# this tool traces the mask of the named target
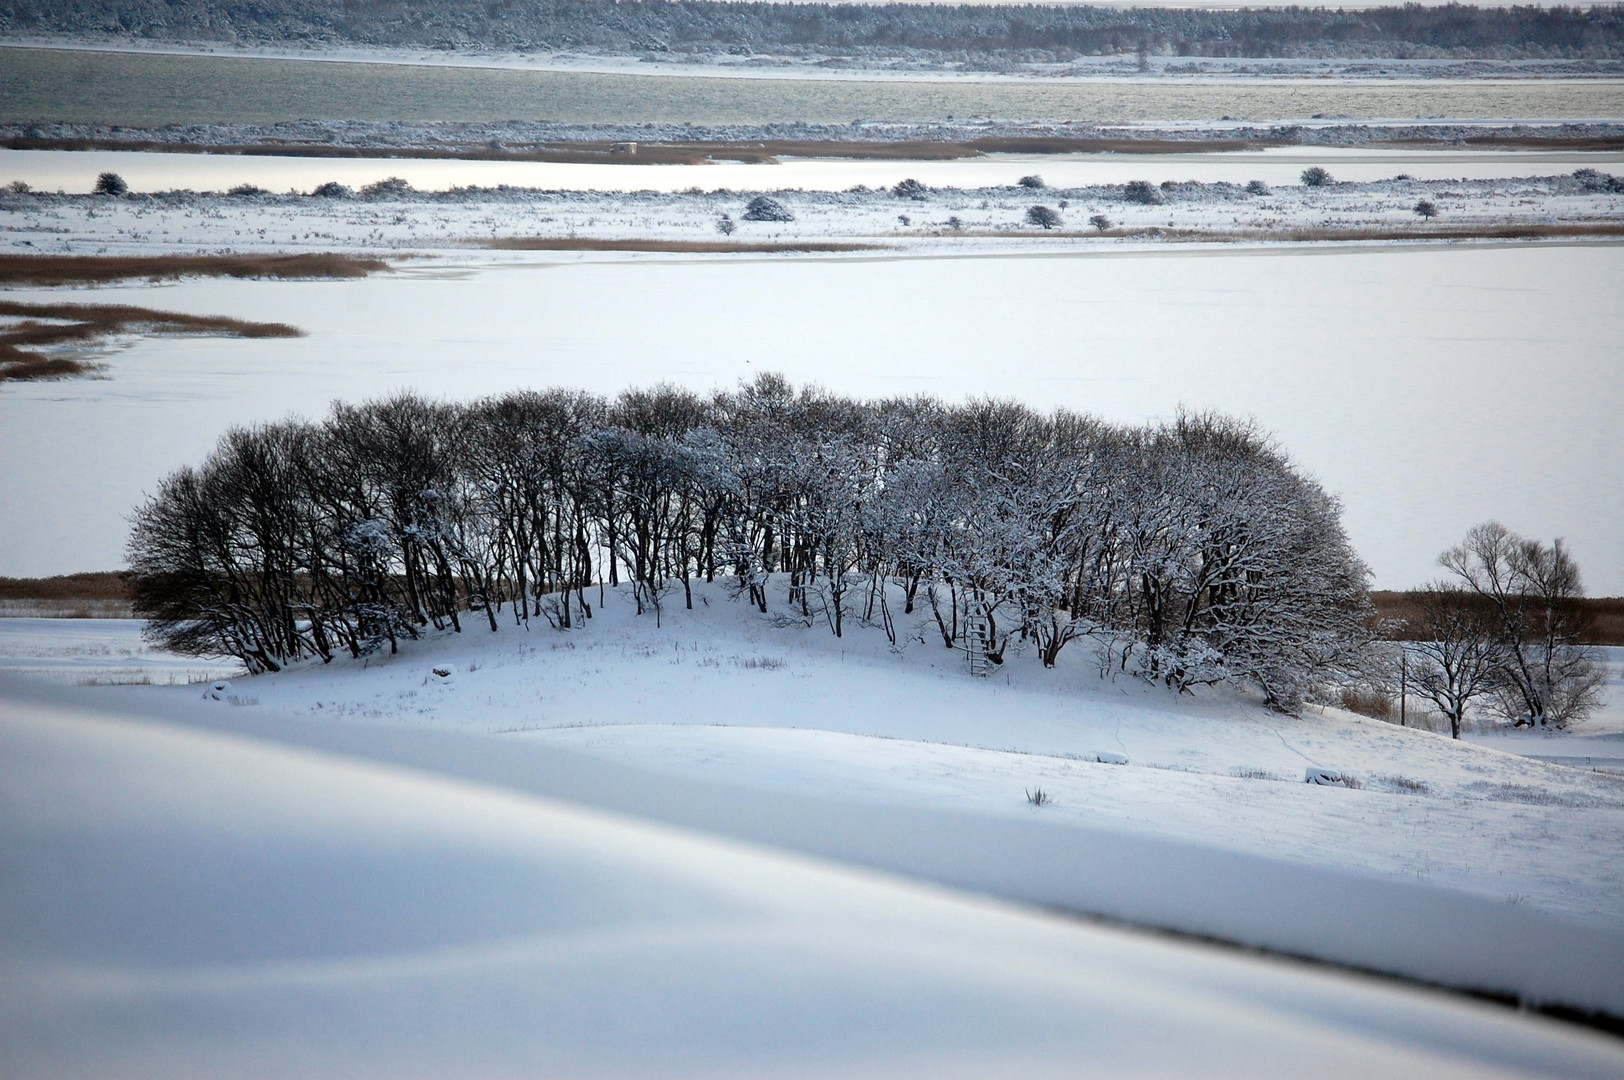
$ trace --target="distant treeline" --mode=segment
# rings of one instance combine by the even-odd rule
[[[220,3],[203,0],[0,0],[0,34],[127,35],[158,40],[523,50],[597,49],[626,52],[763,51],[894,54],[911,52],[1047,60],[1139,52],[1226,57],[1517,58],[1617,59],[1624,56],[1624,8],[1515,7],[1503,8],[1401,6],[1365,10],[1269,9],[1224,11],[1150,8],[1122,9],[1083,6],[674,2],[591,0],[268,0]]]
[[[582,625],[612,586],[656,621],[670,604],[692,605],[694,581],[729,580],[742,603],[842,635],[863,626],[897,644],[917,634],[998,662],[1024,651],[1051,667],[1067,643],[1087,639],[1102,670],[1123,670],[1179,688],[1229,679],[1256,684],[1282,709],[1360,662],[1367,631],[1366,569],[1349,548],[1338,505],[1251,425],[1212,415],[1186,415],[1169,424],[1126,429],[1071,412],[1041,414],[1009,401],[946,404],[926,397],[857,402],[764,376],[734,392],[703,396],[668,387],[625,392],[613,401],[577,391],[518,392],[462,405],[406,396],[336,407],[323,422],[290,421],[230,431],[204,463],[173,473],[137,512],[129,552],[133,600],[155,641],[181,652],[237,655],[255,672],[307,657],[361,656],[432,628]]]
[[[1371,598],[1375,611],[1372,627],[1390,639],[1413,641],[1422,639],[1424,625],[1415,592],[1372,591]],[[1624,597],[1581,598],[1572,601],[1582,614],[1577,640],[1582,644],[1597,646],[1624,646]]]

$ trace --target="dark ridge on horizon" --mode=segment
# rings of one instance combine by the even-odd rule
[[[335,0],[266,0],[253,4],[216,5],[183,0],[0,0],[0,36],[63,35],[92,41],[131,40],[186,42],[524,51],[593,50],[650,54],[847,54],[859,58],[944,55],[970,63],[1063,62],[1090,56],[1145,55],[1265,58],[1473,59],[1624,60],[1624,6],[1570,7],[1385,6],[1360,9],[1256,8],[1121,8],[1080,5],[989,5],[666,2],[613,3],[609,0],[393,0],[364,4]]]

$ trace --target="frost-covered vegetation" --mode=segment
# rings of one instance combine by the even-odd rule
[[[1616,6],[1483,8],[1453,4],[1437,7],[1414,5],[1341,11],[1294,8],[1225,10],[1009,5],[706,3],[608,4],[591,0],[532,0],[522,3],[469,0],[407,0],[386,4],[358,4],[335,0],[278,0],[238,5],[90,0],[69,5],[51,0],[17,0],[0,9],[0,31],[14,35],[47,34],[185,41],[520,50],[586,49],[649,54],[685,53],[824,52],[887,56],[934,53],[993,59],[1058,59],[1127,53],[1243,57],[1354,57],[1617,58],[1624,55],[1624,16]]]
[[[1132,181],[1029,188],[1018,183],[1015,169],[1000,186],[929,185],[911,178],[884,188],[858,184],[842,190],[799,189],[555,190],[508,186],[415,190],[398,177],[360,185],[355,198],[332,197],[332,184],[311,184],[310,194],[231,194],[182,190],[114,196],[0,190],[0,236],[39,254],[275,253],[524,247],[533,242],[589,248],[598,243],[628,241],[653,245],[715,242],[718,216],[726,213],[737,226],[736,242],[787,246],[844,241],[902,248],[973,249],[1036,241],[1046,244],[1454,239],[1616,235],[1624,225],[1624,179],[1587,167],[1566,175],[1493,179],[1421,180],[1406,177],[1315,186],[1192,180]],[[744,182],[772,183],[779,167],[752,166]],[[1056,211],[1047,227],[1029,213],[1035,205]],[[1418,199],[1433,205],[1438,220],[1416,217]],[[708,180],[707,167],[696,167],[693,181]],[[899,226],[898,211],[905,209],[910,223]],[[634,169],[626,183],[644,180]],[[1091,217],[1111,222],[1103,231]]]
[[[1091,639],[1103,670],[1126,670],[1180,689],[1232,679],[1260,686],[1271,705],[1292,709],[1323,680],[1356,664],[1364,639],[1366,570],[1345,539],[1338,504],[1253,426],[1215,415],[1185,415],[1168,424],[1129,429],[1063,411],[1042,415],[1014,402],[978,401],[955,407],[927,397],[858,402],[766,377],[710,399],[670,387],[625,392],[614,402],[571,390],[513,393],[463,406],[407,396],[335,409],[322,424],[293,421],[231,431],[203,465],[174,472],[138,513],[129,551],[135,604],[159,642],[181,652],[236,655],[253,671],[275,670],[300,657],[366,654],[433,628],[549,622],[564,628],[590,618],[599,583],[631,583],[640,613],[693,602],[693,581],[725,578],[764,613],[770,590],[783,589],[796,617],[845,635],[855,623],[898,641],[901,617],[927,612],[930,636],[1002,663],[1017,640],[1050,667],[1068,642]]]
[[[1406,595],[1414,612],[1406,628],[1419,639],[1407,650],[1416,662],[1416,686],[1449,720],[1453,736],[1459,738],[1464,710],[1475,698],[1486,698],[1491,713],[1520,727],[1563,727],[1590,714],[1599,705],[1605,673],[1596,651],[1581,644],[1594,618],[1594,609],[1586,607],[1579,568],[1561,539],[1550,545],[1516,535],[1496,521],[1473,528],[1462,543],[1441,555],[1440,563],[1452,576]]]

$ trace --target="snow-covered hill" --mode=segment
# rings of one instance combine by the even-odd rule
[[[431,634],[398,653],[235,680],[228,689],[117,685],[51,691],[16,681],[0,684],[0,838],[10,853],[0,884],[0,957],[9,971],[0,1007],[8,1075],[46,1075],[45,1062],[74,1064],[76,1075],[277,1070],[274,1061],[341,1075],[548,1068],[552,1073],[755,1074],[792,1052],[810,1074],[1005,1074],[1010,1062],[1053,1065],[1086,1052],[1107,1074],[1145,1067],[1274,1076],[1297,1054],[1358,1074],[1437,1075],[1496,1067],[1555,1075],[1616,1075],[1620,1050],[1436,999],[995,906],[986,897],[1203,936],[1550,1005],[1624,1015],[1623,777],[1534,760],[1324,709],[1283,717],[1228,689],[1181,698],[1124,677],[1102,680],[1085,642],[1049,671],[1020,654],[982,681],[926,632],[894,651],[876,630],[800,624],[785,607],[763,616],[718,585],[696,588],[696,608],[638,617],[627,588],[605,590],[589,626]],[[1355,789],[1304,784],[1308,767],[1342,769]]]
[[[1106,1075],[1296,1076],[1306,1061],[1322,1076],[1617,1076],[1624,1052],[1603,1037],[1468,1002],[1059,919],[547,799],[337,755],[13,698],[0,701],[0,969],[0,1068],[10,1077],[331,1076],[1003,1076],[1028,1071]]]

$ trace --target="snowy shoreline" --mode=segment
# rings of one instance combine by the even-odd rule
[[[348,189],[329,197],[247,190],[232,194],[171,191],[121,197],[0,192],[0,249],[10,254],[126,255],[200,253],[388,252],[406,254],[614,248],[695,253],[819,250],[854,244],[897,252],[958,254],[1100,250],[1194,242],[1266,244],[1311,241],[1404,242],[1615,238],[1624,228],[1624,183],[1594,169],[1573,175],[1474,180],[1395,180],[1249,188],[1226,181],[1071,187],[873,188],[861,186],[842,191],[767,188],[765,197],[786,216],[754,220],[752,190],[606,191],[471,188],[419,193],[397,183],[360,196]],[[1036,223],[1034,207],[1048,208],[1056,217],[1047,228]],[[1435,209],[1435,220],[1417,214],[1422,203]],[[760,174],[769,185],[776,174],[769,168]]]

